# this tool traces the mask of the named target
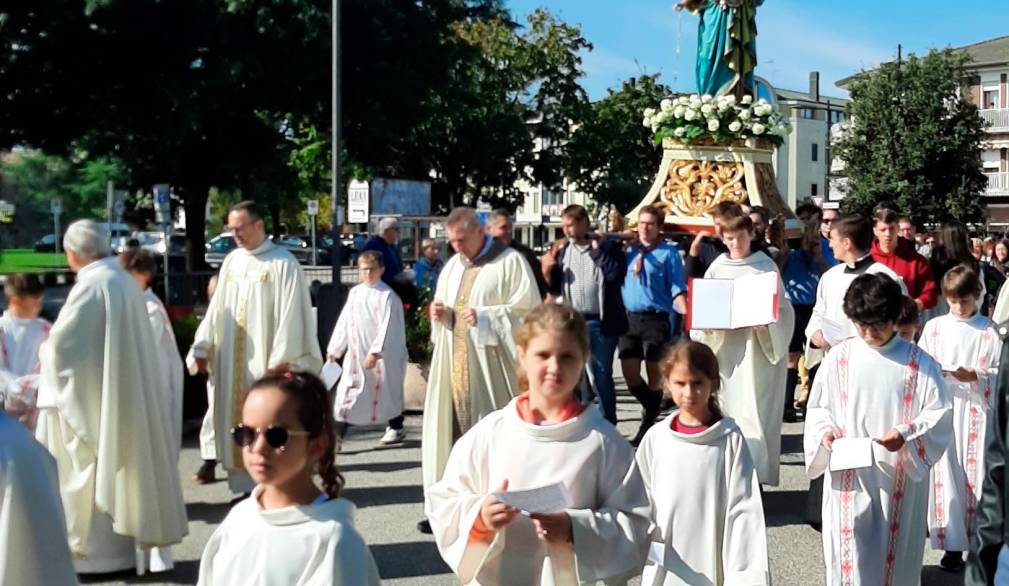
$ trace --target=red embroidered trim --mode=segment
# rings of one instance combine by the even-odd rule
[[[978,457],[977,449],[979,430],[979,409],[973,405],[970,409],[970,413],[966,453],[966,517],[965,526],[968,537],[973,542],[975,533],[974,526],[977,508],[977,500],[975,492],[975,476],[977,472]]]
[[[840,497],[841,504],[840,527],[840,537],[841,541],[840,554],[840,568],[842,579],[842,586],[854,586],[855,582],[854,541],[854,529],[853,510],[855,470],[847,470],[842,473]],[[838,387],[841,413],[846,415],[848,394],[848,372],[850,343],[843,343],[838,349],[839,354],[837,362]],[[841,438],[846,434],[843,428],[838,431]]]
[[[942,471],[937,467],[932,470],[934,480],[933,487],[935,495],[935,505],[934,512],[936,520],[936,539],[940,549],[945,549],[946,539],[946,520],[944,502],[944,481]]]
[[[889,586],[893,584],[896,549],[899,532],[906,477],[902,461],[898,457],[896,467],[896,474],[889,518],[890,523],[888,549],[885,561],[884,586]],[[914,396],[920,363],[920,348],[912,345],[907,368],[903,400],[904,407],[903,414],[903,424],[911,424],[911,418]],[[925,453],[922,441],[916,441],[918,456],[924,460]]]

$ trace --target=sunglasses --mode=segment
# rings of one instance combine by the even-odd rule
[[[231,429],[232,436],[234,441],[239,447],[244,448],[251,446],[259,435],[263,434],[269,446],[279,451],[284,451],[286,445],[292,435],[313,435],[307,431],[293,431],[277,426],[270,426],[265,431],[257,428],[246,427],[242,423]]]

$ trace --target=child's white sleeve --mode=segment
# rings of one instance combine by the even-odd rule
[[[569,509],[577,574],[579,583],[590,583],[640,572],[646,559],[652,525],[651,509],[642,479],[629,444],[622,440],[611,442],[605,456],[601,478],[600,494],[603,503],[597,509]]]

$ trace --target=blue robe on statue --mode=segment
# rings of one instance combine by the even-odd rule
[[[756,64],[756,37],[755,16],[756,8],[763,4],[763,0],[737,0],[729,3],[730,7],[724,9],[718,0],[708,0],[694,10],[700,17],[696,66],[696,74],[698,93],[714,95],[728,93],[733,89],[738,73],[730,65],[730,57],[735,48],[734,44],[741,45],[746,53],[743,70],[744,87],[751,91],[754,86],[753,71]],[[739,7],[734,8],[730,5],[738,3]]]

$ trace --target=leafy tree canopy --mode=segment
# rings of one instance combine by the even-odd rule
[[[670,88],[658,82],[658,75],[643,75],[625,81],[618,90],[610,90],[605,98],[594,103],[581,124],[573,134],[568,150],[569,155],[567,173],[569,178],[583,191],[593,196],[600,205],[613,204],[625,214],[639,202],[653,181],[660,157],[659,150],[653,143],[650,129],[640,124],[641,112],[673,94]]]
[[[987,183],[981,169],[981,145],[986,139],[984,123],[967,94],[970,83],[965,67],[968,57],[951,49],[932,51],[920,59],[912,54],[906,62],[882,64],[877,70],[865,73],[851,85],[850,125],[838,147],[838,154],[845,161],[850,191],[844,202],[846,210],[867,213],[880,201],[893,201],[916,222],[923,224],[955,220],[967,223],[983,221],[985,205],[980,196]]]

